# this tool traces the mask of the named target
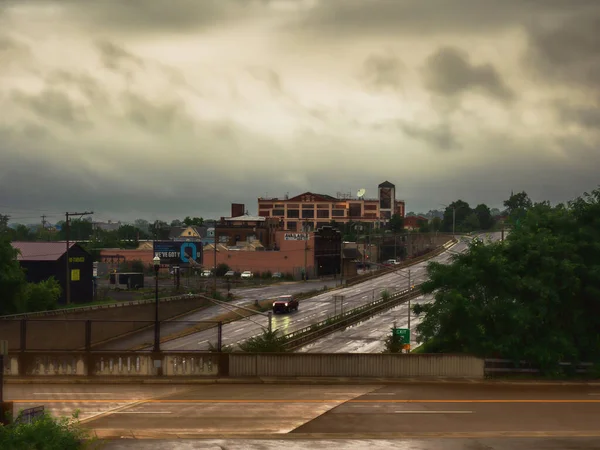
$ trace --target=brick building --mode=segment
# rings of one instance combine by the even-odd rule
[[[291,198],[287,196],[280,198],[258,198],[258,205],[259,216],[266,218],[276,219],[281,222],[281,226],[284,230],[297,231],[315,230],[324,226],[330,225],[332,221],[339,223],[357,222],[370,223],[377,227],[387,222],[394,213],[404,217],[405,211],[405,201],[397,200],[395,186],[391,183],[386,181],[378,186],[378,197],[371,199],[364,198],[364,194],[353,198],[347,195],[339,195],[335,197],[329,195],[306,192]]]

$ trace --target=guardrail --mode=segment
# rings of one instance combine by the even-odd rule
[[[491,378],[509,375],[538,375],[542,374],[542,370],[531,363],[523,360],[515,361],[507,359],[489,358],[484,360],[485,364],[484,368],[486,377]],[[591,374],[594,368],[594,363],[585,362],[574,364],[566,362],[559,362],[558,367],[563,374],[584,375]]]
[[[421,295],[420,284],[411,289],[407,289],[391,295],[387,298],[382,298],[332,317],[296,331],[285,335],[286,341],[285,346],[287,350],[294,350],[334,332],[349,326],[368,319],[380,313],[385,310],[390,309],[411,299]]]
[[[391,273],[397,270],[417,264],[437,256],[444,252],[453,245],[459,241],[455,239],[451,239],[451,240],[418,257],[405,261],[400,264],[388,268],[386,267],[375,271],[365,275],[359,275],[350,279],[344,284],[348,287]]]
[[[54,316],[62,314],[71,314],[79,312],[91,311],[101,309],[106,309],[147,304],[154,304],[156,299],[143,299],[141,300],[136,300],[113,303],[77,307],[56,309],[54,310],[41,311],[0,316],[0,320],[5,320],[26,319],[42,317]],[[189,298],[189,293],[175,296],[159,298],[159,302],[166,302],[180,300]]]

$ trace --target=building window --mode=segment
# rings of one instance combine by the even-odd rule
[[[297,209],[299,208],[299,204],[288,204],[287,206],[288,210],[289,208],[293,209]]]
[[[284,204],[275,204],[274,207],[277,208],[284,208]]]
[[[345,210],[333,210],[332,213],[332,217],[345,217]]]
[[[287,218],[298,218],[300,217],[298,209],[288,209],[287,212]]]
[[[392,189],[388,188],[380,188],[379,194],[380,202],[380,209],[391,209],[392,207]]]
[[[302,209],[314,209],[314,204],[303,204],[302,207]]]
[[[329,210],[317,210],[317,218],[329,218]]]
[[[259,211],[259,215],[262,217],[269,217],[270,215],[270,211],[266,211],[263,210]]]
[[[317,208],[320,209],[329,209],[330,204],[317,204]]]
[[[282,217],[286,214],[285,213],[283,209],[274,209],[272,212],[272,216],[281,217]]]
[[[314,209],[309,209],[311,210],[303,210],[302,213],[302,217],[303,219],[314,218]]]
[[[361,204],[357,203],[352,203],[351,205],[350,203],[349,213],[349,217],[356,218],[361,217]]]
[[[345,210],[346,209],[346,205],[342,203],[343,204],[338,204],[334,205],[334,209],[341,209]]]
[[[287,224],[287,229],[291,231],[296,231],[297,229],[297,222],[295,221],[288,221]]]
[[[267,209],[271,209],[273,208],[273,204],[259,203],[259,208]]]
[[[377,205],[373,204],[365,204],[364,209],[370,211],[376,211],[377,209]]]
[[[329,226],[329,222],[317,222],[317,229],[325,227],[325,226]]]

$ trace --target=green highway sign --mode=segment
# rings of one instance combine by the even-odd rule
[[[394,336],[400,337],[402,341],[403,344],[410,344],[410,330],[408,329],[398,328],[394,328],[393,331]]]

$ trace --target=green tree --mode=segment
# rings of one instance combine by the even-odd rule
[[[230,268],[227,264],[223,263],[219,263],[217,267],[215,273],[217,277],[221,277],[225,275],[230,269]]]
[[[461,223],[460,229],[467,232],[474,231],[482,229],[480,223],[478,216],[475,212],[471,212]]]
[[[23,291],[26,284],[25,276],[17,259],[18,251],[12,247],[11,243],[6,235],[0,235],[0,292],[2,296],[2,301],[0,301],[0,314],[12,314],[20,312],[23,299]]]
[[[461,200],[458,200],[447,206],[444,212],[443,225],[442,227],[443,231],[450,232],[453,230],[453,221],[455,221],[455,227],[456,231],[463,230],[463,224],[465,220],[472,212],[469,204]],[[471,231],[470,229],[465,231]]]
[[[419,220],[418,223],[419,228],[419,232],[426,233],[431,231],[431,227],[430,223],[426,220]]]
[[[54,277],[48,279],[37,283],[28,283],[24,286],[24,290],[22,298],[25,300],[25,304],[19,309],[23,311],[31,312],[36,311],[44,311],[56,309],[62,290],[60,285]]]
[[[440,231],[442,227],[442,219],[438,217],[434,217],[432,220],[431,225],[431,231],[437,232],[435,231]]]
[[[8,215],[0,214],[0,233],[4,233],[8,231],[8,225],[10,218],[10,216]]]
[[[93,224],[90,218],[79,219],[75,218],[69,218],[69,236],[70,240],[88,240],[93,238]],[[56,225],[60,225],[60,229],[57,234],[57,240],[65,240],[67,228],[65,224],[65,221],[61,221]]]
[[[492,216],[490,208],[484,204],[480,204],[473,210],[477,217],[479,225],[479,229],[485,230],[489,230],[494,224],[494,220]]]
[[[527,210],[532,207],[533,204],[525,190],[516,194],[512,193],[508,200],[504,201],[503,205],[507,208],[507,212],[510,217],[512,221],[522,218]]]
[[[181,222],[187,226],[202,226],[204,223],[204,219],[199,217],[195,217],[191,218],[192,217],[188,216]]]
[[[404,227],[404,221],[402,217],[398,214],[393,214],[390,219],[388,225],[390,230],[394,233],[401,233]]]
[[[136,219],[134,222],[133,226],[138,230],[145,236],[149,236],[150,234],[150,225],[148,221],[144,219]]]
[[[394,328],[392,327],[390,333],[386,339],[384,348],[383,353],[401,353],[403,349],[403,342],[400,336],[394,335]]]
[[[429,304],[414,306],[414,312],[424,318],[417,328],[420,341],[426,341],[429,351],[464,352],[481,356],[504,357],[516,360],[529,360],[548,372],[555,370],[559,361],[600,361],[600,255],[600,189],[565,205],[551,206],[547,203],[536,204],[525,211],[521,226],[510,233],[504,242],[486,244],[473,242],[468,253],[454,256],[451,265],[430,263],[428,267],[429,279],[422,286],[423,293],[434,293],[436,301]]]
[[[149,225],[149,233],[152,238],[159,240],[168,240],[170,232],[170,228],[166,222],[157,220]]]

